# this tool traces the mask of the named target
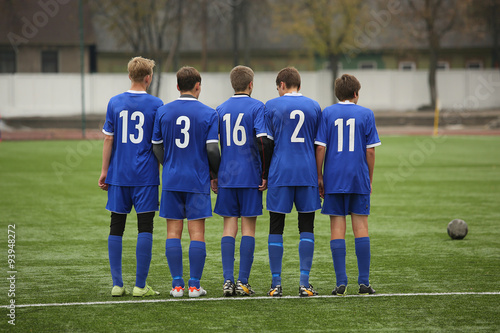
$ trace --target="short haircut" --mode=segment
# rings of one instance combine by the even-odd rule
[[[244,66],[236,66],[231,70],[230,75],[231,84],[235,92],[241,92],[246,90],[251,82],[253,81],[254,77],[254,73],[252,69],[248,67]]]
[[[128,72],[130,77],[132,81],[137,82],[142,82],[146,76],[153,74],[153,69],[155,65],[155,60],[147,59],[139,56],[131,59],[128,63]]]
[[[354,98],[354,93],[358,93],[361,88],[360,82],[352,75],[347,74],[343,74],[343,75],[335,80],[335,89],[334,87],[335,94],[339,101],[349,100]]]
[[[287,88],[291,88],[293,87],[300,88],[301,82],[301,78],[299,73],[297,69],[293,67],[286,67],[281,70],[278,74],[276,80],[276,86],[277,86],[281,83],[279,82],[284,82]]]
[[[195,68],[187,66],[184,66],[178,70],[176,75],[177,79],[177,83],[180,91],[189,91],[193,90],[197,82],[201,82],[201,76],[200,74]]]

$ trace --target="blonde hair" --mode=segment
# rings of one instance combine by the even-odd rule
[[[235,92],[242,92],[246,90],[251,82],[253,81],[254,77],[254,73],[252,69],[246,66],[241,66],[241,65],[233,68],[230,74],[230,78],[232,86]]]
[[[131,59],[128,64],[128,69],[129,75],[131,80],[135,82],[142,82],[146,76],[153,74],[153,69],[155,65],[155,61],[150,59],[144,58],[139,56]]]

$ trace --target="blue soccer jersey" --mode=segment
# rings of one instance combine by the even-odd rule
[[[160,185],[158,163],[153,153],[151,141],[153,132],[155,118],[158,108],[164,104],[160,99],[141,91],[129,91],[110,98],[107,110],[105,123],[102,130],[104,134],[113,136],[113,144],[111,157],[106,180],[107,184],[119,186],[137,186]]]
[[[381,144],[375,124],[374,114],[371,110],[353,103],[341,102],[325,108],[323,112],[315,143],[327,147],[325,156],[324,175],[324,188],[326,194],[343,193],[370,194],[371,191],[368,166],[366,156],[366,149],[375,147]]]
[[[156,118],[153,139],[153,144],[163,143],[164,149],[164,154],[162,180],[162,190],[198,193],[210,193],[210,174],[206,144],[212,142],[218,143],[218,119],[217,112],[199,101],[193,97],[182,97],[159,108]]]
[[[261,160],[255,138],[267,135],[264,117],[264,111],[265,107],[263,103],[246,95],[234,95],[216,109],[219,115],[221,148],[221,162],[218,175],[218,186],[230,188],[256,188],[260,185],[262,177],[262,167]]]
[[[318,186],[314,142],[321,115],[321,108],[317,102],[298,93],[288,93],[283,96],[270,100],[266,104],[266,123],[269,138],[274,141],[274,151],[271,161],[268,179],[268,187],[287,186]]]

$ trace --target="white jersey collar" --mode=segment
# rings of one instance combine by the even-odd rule
[[[148,94],[146,93],[148,92],[144,91],[129,90],[126,92],[130,93],[139,94]]]

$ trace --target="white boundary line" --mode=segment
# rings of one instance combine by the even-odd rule
[[[335,296],[333,295],[322,295],[311,297],[289,296],[280,297],[280,298],[267,296],[245,297],[236,297],[188,298],[149,299],[137,300],[111,301],[85,302],[57,303],[51,303],[27,304],[15,305],[15,308],[40,307],[52,307],[75,306],[101,305],[124,304],[151,303],[181,302],[196,301],[240,301],[263,300],[288,299],[296,299],[335,298],[335,299],[350,298],[366,297],[370,298],[375,297],[400,297],[423,296],[439,296],[472,295],[500,295],[500,292],[450,292],[446,293],[412,293],[390,294],[358,295]],[[12,306],[2,305],[0,308],[8,308]]]

